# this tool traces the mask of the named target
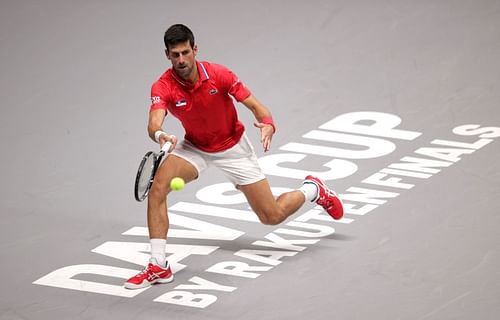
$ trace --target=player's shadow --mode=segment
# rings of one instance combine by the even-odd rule
[[[351,235],[338,233],[339,232],[336,232],[331,235],[325,238],[329,239],[341,241],[351,241],[356,240],[356,237],[355,237]]]
[[[258,241],[261,241],[265,243],[272,243],[272,241],[264,237],[260,238],[253,236],[245,235],[237,239],[230,241],[225,241],[215,240],[211,242],[211,245],[215,245],[221,250],[232,252],[237,252],[241,250],[275,250],[277,251],[282,250],[286,251],[287,247],[276,247],[254,244]],[[321,240],[339,241],[338,246],[341,246],[339,242],[352,241],[356,240],[356,237],[349,235],[336,232],[328,236],[313,238],[309,238],[296,236],[292,236],[281,234],[279,234],[280,237],[293,243],[293,240],[310,240],[319,239],[319,241],[315,243],[307,244],[296,243],[297,246],[306,247],[325,247],[321,244]],[[331,245],[334,243],[330,242],[328,243]]]

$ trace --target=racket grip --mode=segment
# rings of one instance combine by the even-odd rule
[[[169,141],[167,141],[163,146],[161,149],[161,151],[165,152],[163,153],[168,153],[168,151],[172,145],[173,144]]]

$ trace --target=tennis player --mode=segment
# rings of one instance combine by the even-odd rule
[[[138,289],[157,283],[166,283],[173,280],[173,275],[166,257],[166,240],[169,223],[167,211],[167,196],[171,190],[169,184],[173,177],[182,177],[186,183],[198,178],[207,167],[214,166],[220,169],[227,177],[246,197],[250,206],[263,224],[273,225],[278,224],[297,211],[306,201],[315,202],[322,207],[334,219],[341,219],[343,215],[342,201],[319,178],[307,176],[300,187],[293,191],[284,193],[275,199],[271,191],[268,181],[259,166],[254,149],[246,135],[244,125],[239,121],[232,97],[250,110],[256,119],[254,126],[260,130],[261,140],[264,151],[269,151],[276,128],[269,110],[258,100],[232,71],[221,65],[196,59],[197,49],[192,31],[183,24],[174,24],[164,33],[165,53],[172,66],[152,85],[148,129],[149,136],[162,146],[168,141],[172,142],[171,153],[158,169],[148,197],[147,218],[151,247],[151,257],[150,262],[143,271],[126,281],[125,287],[129,289]],[[168,112],[177,118],[185,130],[184,140],[178,141],[176,137],[165,133],[161,127]]]

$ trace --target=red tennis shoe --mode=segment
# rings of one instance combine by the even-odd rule
[[[323,207],[324,209],[333,219],[338,220],[342,218],[344,213],[342,201],[341,200],[334,191],[330,189],[325,185],[323,181],[318,178],[308,175],[305,179],[304,183],[312,183],[316,185],[318,189],[318,194],[315,200],[317,204]]]
[[[129,279],[125,282],[124,287],[128,289],[137,289],[147,287],[152,285],[156,283],[168,283],[172,281],[174,277],[168,261],[165,268],[161,266],[157,263],[156,259],[152,258],[150,262],[146,268],[140,272],[135,276]]]

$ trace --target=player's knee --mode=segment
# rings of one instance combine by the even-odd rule
[[[171,190],[168,186],[164,186],[158,183],[154,183],[151,188],[148,195],[149,200],[161,201],[165,200],[166,197]]]
[[[283,218],[277,212],[271,211],[261,211],[257,213],[257,214],[262,224],[269,225],[276,225],[282,222]]]

